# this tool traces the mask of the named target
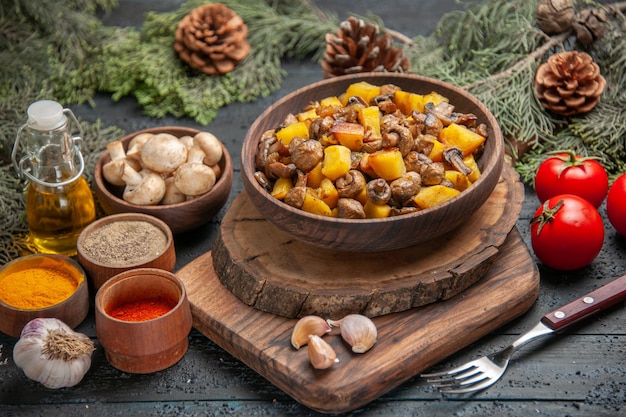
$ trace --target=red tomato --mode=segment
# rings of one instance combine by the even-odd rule
[[[626,174],[621,174],[614,182],[608,192],[606,208],[607,212],[607,216],[610,222],[619,234],[626,236]]]
[[[589,201],[597,208],[601,205],[608,192],[608,176],[603,166],[596,160],[579,156],[574,153],[560,153],[549,157],[540,164],[535,177],[535,189],[537,196],[542,203],[552,197],[562,194],[572,194],[577,195]]]
[[[545,201],[542,206],[537,209],[531,222],[531,243],[536,256],[546,265],[555,269],[565,271],[579,269],[591,263],[599,253],[603,245],[604,233],[603,220],[595,207],[586,200],[578,196],[570,194],[566,194],[553,197]]]

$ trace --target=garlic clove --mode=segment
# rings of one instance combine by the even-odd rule
[[[326,369],[339,361],[333,348],[319,336],[315,335],[308,335],[308,351],[310,363],[316,369]]]
[[[332,327],[340,327],[341,335],[345,342],[351,346],[353,352],[358,353],[363,353],[369,350],[375,343],[377,339],[377,328],[371,319],[363,315],[357,314],[350,314],[339,320],[327,320],[329,325]]]
[[[309,335],[323,336],[325,334],[331,331],[331,328],[327,321],[320,317],[311,315],[300,318],[292,330],[291,343],[294,348],[297,349],[307,344],[309,340]]]

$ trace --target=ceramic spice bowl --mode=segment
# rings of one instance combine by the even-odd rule
[[[0,270],[0,331],[12,337],[19,337],[24,325],[36,318],[57,318],[73,329],[85,319],[89,309],[89,293],[86,275],[82,267],[73,259],[63,255],[41,254],[34,254],[21,257],[7,263]]]
[[[97,290],[110,278],[124,271],[136,268],[159,268],[170,272],[174,269],[176,258],[173,235],[171,230],[165,222],[153,216],[140,213],[123,213],[103,217],[87,226],[81,233],[77,241],[78,260],[85,270],[93,286]]]
[[[221,173],[211,190],[201,195],[183,202],[162,205],[141,205],[129,203],[122,198],[124,187],[110,184],[103,176],[103,166],[111,160],[111,154],[106,150],[96,163],[94,174],[94,190],[98,201],[106,214],[129,213],[142,213],[151,215],[164,221],[175,234],[191,230],[207,222],[218,213],[228,200],[232,186],[233,178],[233,169],[231,157],[223,143],[222,146],[222,158],[218,163]],[[132,139],[139,135],[150,134],[168,133],[178,138],[185,136],[193,136],[200,132],[196,129],[176,126],[166,126],[146,129],[131,133],[120,139],[126,151]]]
[[[256,120],[247,132],[241,151],[242,180],[249,198],[262,215],[278,228],[299,240],[321,247],[343,251],[358,252],[372,252],[392,250],[416,245],[441,236],[459,226],[488,199],[499,180],[504,160],[504,146],[503,137],[495,117],[480,101],[462,89],[447,83],[417,75],[393,73],[368,73],[336,77],[305,86],[287,95],[265,110]],[[280,126],[289,114],[297,114],[313,102],[344,93],[350,85],[359,82],[365,82],[378,86],[392,84],[407,92],[425,95],[434,92],[444,96],[454,105],[456,112],[475,114],[478,122],[486,125],[488,137],[484,144],[484,150],[476,161],[481,173],[480,177],[469,187],[456,196],[438,205],[407,214],[382,218],[355,219],[318,215],[293,207],[274,197],[255,179],[255,163],[260,141],[264,133]]]
[[[97,291],[95,303],[96,334],[105,351],[105,356],[112,366],[125,372],[142,374],[155,372],[172,366],[184,356],[188,347],[188,335],[192,326],[192,319],[190,307],[184,285],[173,273],[153,268],[140,268],[123,272],[110,279]]]

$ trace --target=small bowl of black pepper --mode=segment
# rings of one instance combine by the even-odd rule
[[[83,230],[77,241],[78,261],[85,270],[94,289],[97,290],[108,280],[119,273],[136,268],[156,268],[172,272],[175,266],[176,258],[172,231],[165,222],[153,216],[141,213],[122,213],[106,216],[92,223]]]

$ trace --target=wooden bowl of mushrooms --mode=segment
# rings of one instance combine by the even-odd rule
[[[441,81],[415,75],[392,73],[369,73],[336,77],[305,86],[282,98],[259,116],[247,132],[241,152],[242,179],[249,198],[263,216],[281,230],[300,240],[317,246],[350,252],[378,252],[413,246],[441,236],[457,228],[488,199],[499,180],[504,162],[504,145],[501,131],[493,114],[477,99],[462,89]]]
[[[94,186],[97,199],[106,214],[129,213],[142,213],[151,215],[164,221],[175,234],[190,230],[207,222],[226,204],[231,190],[233,178],[232,160],[225,146],[211,133],[185,127],[165,126],[137,131],[107,145],[107,149],[96,163],[94,175]]]

